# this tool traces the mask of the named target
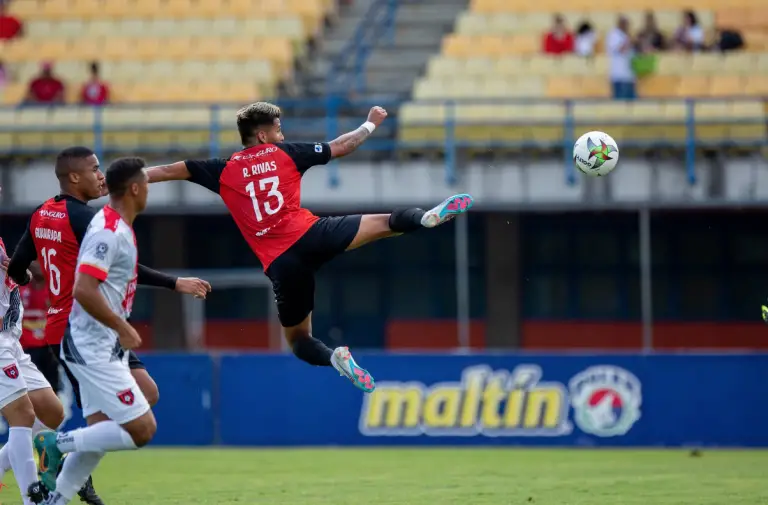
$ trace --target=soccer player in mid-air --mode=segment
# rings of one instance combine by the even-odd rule
[[[35,437],[35,445],[41,455],[41,463],[53,469],[61,462],[63,453],[69,453],[54,486],[41,486],[40,482],[30,485],[29,494],[34,502],[49,505],[62,505],[70,502],[92,473],[106,452],[137,449],[147,444],[156,433],[156,422],[149,403],[131,372],[128,351],[142,344],[138,333],[128,322],[135,295],[138,269],[136,239],[132,228],[135,218],[146,206],[148,187],[144,161],[138,158],[123,158],[112,163],[105,174],[110,197],[109,204],[94,216],[83,239],[77,263],[73,292],[74,302],[69,319],[69,326],[62,343],[62,357],[80,385],[83,413],[89,421],[89,426],[64,433],[42,432]]]
[[[474,202],[469,194],[453,195],[429,211],[413,208],[396,210],[390,214],[336,216],[319,218],[300,206],[301,177],[310,168],[353,153],[388,115],[382,107],[374,107],[370,110],[367,121],[355,130],[327,143],[285,143],[281,125],[281,111],[276,105],[260,102],[242,108],[237,115],[237,126],[244,148],[227,159],[212,159],[204,161],[185,161],[148,169],[150,183],[174,180],[189,180],[219,194],[247,242],[260,261],[273,286],[280,321],[287,339],[295,355],[309,364],[320,366],[332,366],[361,390],[370,392],[376,389],[372,375],[357,365],[346,346],[332,350],[311,334],[311,315],[314,305],[315,273],[321,266],[336,256],[376,240],[422,229],[435,227],[468,210]]]
[[[73,303],[72,292],[75,279],[75,266],[82,242],[89,224],[97,211],[86,203],[104,196],[105,184],[99,161],[93,151],[85,147],[76,146],[63,150],[56,159],[55,171],[60,187],[60,194],[46,201],[36,209],[9,263],[5,263],[9,277],[23,286],[30,280],[27,273],[32,261],[37,260],[42,267],[50,302],[45,325],[45,339],[52,352],[41,356],[52,361],[50,366],[57,368],[60,362],[61,342],[64,337]],[[138,284],[161,287],[204,298],[210,289],[210,284],[197,278],[176,278],[138,265]],[[129,351],[129,364],[132,372],[146,398],[152,406],[157,402],[159,394],[155,383],[136,354]],[[92,505],[102,504],[89,479],[80,494],[82,500]],[[70,371],[66,362],[62,361],[62,365],[72,385],[77,405],[81,408],[82,402],[77,381]],[[45,485],[55,485],[56,468],[41,468]],[[7,459],[3,457],[0,449],[0,472],[5,470],[2,466]],[[48,426],[54,430],[58,425]]]

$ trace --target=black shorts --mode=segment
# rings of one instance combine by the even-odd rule
[[[283,327],[291,327],[300,324],[314,309],[315,272],[323,265],[346,250],[352,242],[360,228],[361,214],[337,217],[324,217],[319,219],[299,240],[272,262],[265,272],[272,283],[280,321]]]
[[[67,365],[66,360],[59,360],[72,386],[77,406],[82,409],[81,397],[79,387],[79,383]],[[146,369],[146,366],[133,351],[128,351],[129,355],[129,367],[131,370],[136,369]],[[60,344],[55,345],[51,345],[50,349],[55,352],[57,357],[60,356]]]
[[[30,357],[37,368],[43,375],[57,394],[61,389],[61,383],[59,373],[59,361],[58,354],[53,353],[58,351],[53,349],[52,346],[44,345],[40,347],[32,347],[24,350]]]

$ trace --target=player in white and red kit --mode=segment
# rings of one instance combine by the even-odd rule
[[[281,111],[274,105],[260,101],[238,111],[237,125],[244,148],[227,159],[191,160],[148,169],[149,181],[189,180],[219,194],[248,244],[261,262],[265,272],[272,282],[280,320],[287,339],[297,357],[313,365],[332,366],[365,393],[375,390],[374,378],[356,363],[345,346],[332,350],[311,335],[311,314],[314,307],[315,272],[324,264],[336,256],[376,240],[439,225],[468,210],[473,203],[471,195],[456,194],[428,211],[412,208],[396,210],[390,214],[358,215],[320,218],[300,206],[301,178],[309,168],[349,154],[362,144],[387,115],[384,109],[373,106],[366,122],[357,129],[327,143],[285,143],[280,121]]]
[[[156,430],[156,422],[148,402],[131,373],[127,350],[140,346],[141,340],[135,329],[127,322],[132,308],[138,279],[138,254],[132,225],[135,218],[146,206],[148,183],[143,160],[136,158],[126,158],[115,161],[107,170],[106,177],[111,202],[94,216],[83,239],[76,267],[76,277],[73,291],[74,303],[62,344],[61,355],[80,384],[83,413],[89,419],[99,415],[99,422],[65,433],[44,432],[35,437],[35,446],[40,454],[43,481],[47,489],[56,490],[46,497],[44,504],[67,504],[83,485],[106,452],[135,449],[149,443]],[[40,497],[39,504],[46,491],[38,485],[29,494]],[[71,453],[66,459],[60,474],[56,478],[56,470],[64,453]]]
[[[22,333],[23,309],[19,287],[4,271],[0,270],[0,372],[0,412],[10,426],[8,442],[3,448],[2,459],[8,459],[6,465],[12,469],[22,494],[22,499],[25,505],[31,503],[27,493],[28,487],[37,481],[37,469],[34,459],[32,439],[34,431],[37,427],[35,411],[30,395],[35,395],[43,404],[55,404],[58,400],[48,381],[32,362],[29,356],[25,354],[19,341]],[[0,238],[0,260],[7,256],[4,243]]]
[[[55,162],[55,174],[59,181],[60,193],[42,203],[31,216],[26,230],[16,247],[12,258],[7,265],[8,275],[22,286],[30,281],[26,273],[34,259],[42,266],[50,304],[46,317],[45,340],[50,352],[34,357],[48,362],[40,369],[57,368],[61,363],[72,385],[77,406],[82,407],[79,387],[66,362],[59,359],[63,339],[73,304],[72,292],[75,279],[75,266],[86,231],[97,210],[86,203],[99,198],[104,194],[104,176],[100,169],[100,161],[90,148],[75,145],[60,152]],[[165,288],[204,298],[210,286],[207,282],[194,278],[177,278],[138,264],[138,284]],[[129,354],[129,364],[133,374],[150,403],[154,405],[157,401],[159,394],[156,384],[135,352],[131,350]],[[91,505],[102,505],[90,479],[80,492],[81,499]],[[5,468],[0,449],[0,473]],[[35,405],[39,417],[41,408]],[[55,428],[59,424],[47,425]]]

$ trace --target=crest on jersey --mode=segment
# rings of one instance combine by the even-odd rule
[[[99,260],[104,260],[108,251],[108,246],[106,243],[102,242],[97,245],[95,254],[96,258],[101,259]]]
[[[571,402],[574,412],[574,420],[582,432],[602,437],[624,436],[640,418],[641,390],[641,383],[634,374],[622,368],[604,365],[591,367],[574,376],[569,383]]]
[[[19,372],[16,363],[3,367],[3,371],[8,378],[13,379],[17,379],[19,376]]]
[[[131,389],[128,389],[117,393],[118,399],[124,404],[129,406],[134,405],[135,397]]]

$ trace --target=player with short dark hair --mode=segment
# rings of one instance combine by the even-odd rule
[[[86,203],[104,195],[105,181],[98,159],[92,150],[86,147],[76,146],[62,150],[56,158],[55,172],[60,184],[60,194],[48,200],[38,207],[32,215],[25,231],[7,267],[9,277],[21,285],[29,283],[27,271],[31,262],[37,259],[42,267],[48,289],[50,305],[46,318],[45,339],[53,351],[44,357],[56,362],[50,366],[58,366],[62,340],[66,329],[73,302],[72,293],[75,277],[75,267],[83,238],[96,211]],[[193,278],[176,278],[138,265],[138,284],[161,287],[204,298],[211,287],[207,282]],[[131,370],[146,397],[153,406],[159,396],[157,386],[136,354],[131,350],[129,354]],[[72,385],[77,405],[81,408],[82,404],[78,383],[63,360],[62,365]],[[81,498],[92,504],[101,504],[89,481],[82,491]]]
[[[417,208],[400,209],[388,214],[351,215],[336,217],[318,217],[300,206],[301,177],[310,168],[353,153],[388,115],[382,107],[372,107],[365,123],[355,130],[326,143],[285,143],[281,125],[281,110],[273,104],[260,102],[243,107],[237,114],[237,125],[244,148],[227,159],[190,160],[148,169],[150,183],[174,180],[189,180],[219,194],[249,245],[261,262],[265,272],[272,282],[280,321],[292,350],[297,357],[312,365],[333,367],[361,390],[371,393],[375,388],[373,377],[356,363],[345,346],[332,350],[311,335],[311,314],[314,307],[315,273],[324,264],[336,256],[376,240],[437,226],[466,211],[472,206],[472,197],[466,194],[454,195],[428,211]]]
[[[29,496],[33,502],[51,505],[63,505],[70,502],[107,452],[137,449],[147,444],[154,436],[157,425],[150,406],[130,370],[127,350],[141,346],[141,337],[128,321],[135,297],[138,271],[138,252],[132,222],[147,207],[148,183],[143,160],[135,157],[116,160],[108,169],[106,178],[110,196],[109,203],[94,216],[83,239],[77,263],[73,292],[74,302],[62,346],[61,359],[67,363],[80,385],[83,403],[83,413],[88,421],[88,427],[62,433],[46,431],[35,437],[34,445],[40,455],[41,467],[57,469],[65,453],[69,453],[59,475],[50,470],[42,473],[44,487],[38,482],[29,486]]]

